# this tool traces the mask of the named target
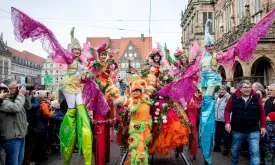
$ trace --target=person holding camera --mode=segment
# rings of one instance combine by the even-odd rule
[[[26,90],[25,87],[18,88],[17,83],[14,79],[8,79],[3,81],[3,84],[1,84],[1,89],[5,88],[8,94],[4,95],[7,96],[2,101],[0,108],[0,130],[1,144],[6,154],[6,158],[5,163],[7,165],[21,165],[23,161],[24,157],[25,141],[25,137],[27,133],[28,124],[26,114],[26,110],[31,109],[31,102]]]

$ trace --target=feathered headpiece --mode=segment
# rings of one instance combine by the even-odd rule
[[[78,38],[77,40],[74,36],[74,33],[75,27],[73,27],[70,33],[71,37],[71,49],[82,49],[78,40]]]
[[[186,56],[187,58],[187,56],[184,50],[177,48],[174,54],[174,57],[178,59],[183,58],[181,57]]]
[[[98,53],[104,52],[108,52],[109,50],[109,45],[108,45],[105,43],[104,43],[98,47],[97,50]]]
[[[212,35],[211,37],[209,30],[210,32],[209,27],[212,22],[211,18],[210,20],[209,18],[205,24],[205,40],[204,38],[205,42],[205,46],[207,46],[214,45],[214,41],[212,37]]]

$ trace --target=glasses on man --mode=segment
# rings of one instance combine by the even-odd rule
[[[241,87],[244,89],[251,89],[253,87]]]

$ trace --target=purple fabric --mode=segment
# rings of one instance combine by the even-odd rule
[[[250,60],[253,52],[257,46],[257,44],[260,39],[261,38],[265,36],[268,30],[270,25],[273,21],[275,17],[275,10],[274,8],[271,12],[264,17],[247,33],[238,41],[236,45],[230,47],[226,53],[220,52],[217,53],[217,61],[222,64],[228,64],[232,66],[235,62],[235,57],[238,56],[240,60],[244,61],[246,62]]]
[[[45,26],[39,22],[34,20],[24,13],[12,7],[11,9],[12,21],[14,28],[14,33],[16,40],[22,43],[25,39],[31,38],[33,42],[34,41],[38,39],[40,39],[43,48],[46,52],[50,54],[54,62],[64,64],[71,64],[75,58],[75,56],[71,53],[70,53],[59,44],[54,34]]]
[[[164,97],[168,97],[174,101],[179,101],[183,98],[188,102],[192,99],[196,89],[195,85],[193,83],[193,76],[197,74],[199,74],[200,68],[200,64],[202,57],[202,56],[203,53],[198,56],[195,64],[190,66],[180,78],[179,80],[173,82],[168,84],[160,89],[157,93],[159,95]]]
[[[89,78],[83,81],[84,85],[83,94],[82,94],[85,106],[90,111],[95,111],[97,115],[106,115],[110,109],[103,94],[97,86],[97,85],[92,78],[93,77],[89,77]]]

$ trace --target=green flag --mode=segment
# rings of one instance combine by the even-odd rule
[[[46,85],[51,83],[52,79],[50,75],[44,75],[44,82]]]

